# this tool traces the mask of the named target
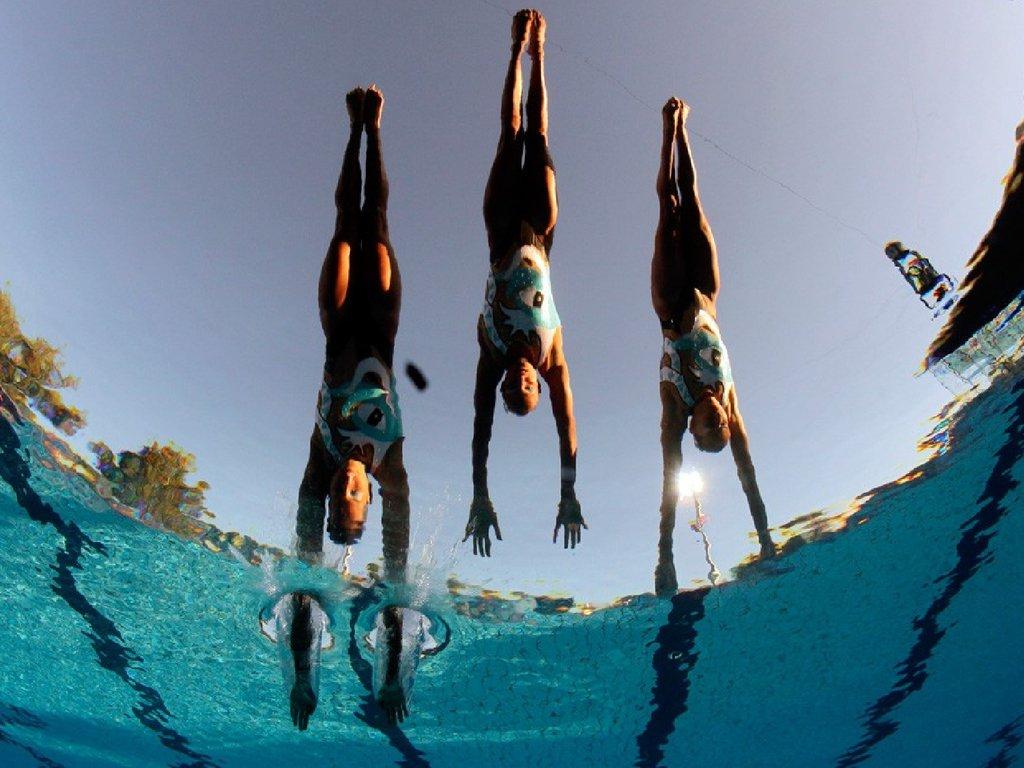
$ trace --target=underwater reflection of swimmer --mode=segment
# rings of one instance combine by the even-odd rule
[[[381,153],[380,121],[384,97],[374,85],[367,90],[356,88],[346,96],[351,128],[335,196],[337,215],[335,231],[321,270],[318,295],[321,322],[326,336],[326,358],[306,470],[300,487],[297,529],[297,554],[310,563],[322,559],[325,499],[329,499],[327,531],[332,541],[347,545],[356,543],[363,533],[372,492],[367,472],[380,482],[385,577],[392,582],[404,581],[409,537],[409,488],[403,460],[403,428],[392,368],[395,339],[399,322],[402,287],[397,260],[389,238],[387,215],[388,184]],[[361,174],[359,156],[362,133],[367,137],[365,194],[360,206]]]
[[[443,646],[437,642],[431,634],[431,621],[417,610],[390,605],[382,609],[376,616],[374,629],[364,638],[367,645],[374,653],[373,678],[372,688],[375,699],[390,723],[402,722],[409,713],[410,696],[417,666],[422,658],[439,652]]]
[[[280,660],[285,681],[290,688],[289,701],[292,721],[299,730],[306,730],[311,716],[317,707],[319,686],[320,654],[322,649],[333,647],[333,639],[327,631],[329,624],[327,616],[316,597],[306,592],[296,592],[283,597],[270,607],[269,614],[262,612],[260,617],[261,629],[268,638],[278,644]]]
[[[522,10],[513,17],[511,54],[501,99],[501,130],[497,150],[486,185],[483,209],[490,253],[485,302],[478,324],[479,358],[475,383],[472,452],[474,494],[464,539],[473,538],[473,554],[491,556],[491,528],[501,541],[500,528],[487,486],[487,462],[496,400],[495,391],[499,386],[506,410],[523,417],[539,403],[541,387],[538,375],[548,384],[559,440],[561,488],[553,542],[562,528],[564,548],[575,547],[586,527],[575,491],[576,465],[576,432],[568,362],[564,357],[561,323],[552,297],[549,258],[558,213],[555,175],[547,140],[547,97],[544,76],[545,19],[538,11]],[[525,47],[532,59],[525,127],[521,123],[522,74],[520,61]]]
[[[930,365],[950,354],[965,344],[975,333],[992,320],[1024,291],[1024,120],[1016,128],[1016,146],[1013,165],[1007,177],[1003,197],[992,223],[968,263],[968,271],[960,286],[960,298],[950,312],[944,325],[927,351],[926,364]]]
[[[726,348],[717,323],[716,312],[720,281],[717,253],[711,229],[703,213],[686,128],[688,108],[680,99],[670,98],[663,110],[663,138],[657,184],[660,211],[651,270],[652,301],[664,335],[659,387],[662,404],[661,438],[663,457],[663,481],[658,565],[654,576],[657,594],[673,594],[678,587],[672,556],[672,537],[679,494],[677,479],[682,460],[681,439],[688,426],[698,449],[716,453],[729,444],[758,536],[762,557],[774,557],[774,546],[768,528],[766,511],[759,490]],[[678,170],[673,163],[674,151],[679,150]]]

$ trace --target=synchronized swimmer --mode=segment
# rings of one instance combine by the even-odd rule
[[[337,222],[320,274],[318,304],[327,347],[307,465],[300,488],[296,528],[298,556],[314,565],[322,559],[324,531],[336,543],[353,546],[363,535],[372,494],[370,474],[380,483],[385,580],[395,586],[405,582],[409,535],[409,487],[402,454],[404,435],[392,363],[402,294],[398,262],[387,231],[388,183],[382,157],[380,127],[384,98],[375,85],[346,95],[350,131],[336,193]],[[502,532],[487,487],[487,465],[497,390],[507,411],[522,417],[537,408],[544,383],[549,391],[559,442],[560,492],[553,539],[575,549],[586,526],[575,490],[577,444],[569,368],[564,352],[562,328],[552,292],[550,255],[558,212],[555,170],[549,150],[544,55],[546,20],[537,10],[524,9],[513,16],[511,52],[501,97],[499,141],[485,189],[483,212],[490,252],[484,304],[478,323],[479,360],[476,373],[472,451],[473,496],[464,541],[473,538],[473,553],[487,558]],[[717,452],[730,443],[765,558],[774,554],[726,350],[717,324],[718,264],[714,241],[700,205],[686,131],[687,106],[673,97],[663,109],[664,133],[657,187],[660,205],[651,280],[654,308],[662,327],[661,395],[664,468],[657,593],[673,593],[677,587],[671,551],[682,437],[688,426],[699,449]],[[291,594],[289,644],[295,668],[290,708],[295,726],[305,729],[318,701],[312,664],[314,594]],[[382,607],[385,670],[376,701],[392,724],[408,714],[408,703],[398,675],[402,646],[401,606]],[[524,52],[532,59],[524,119],[522,61]],[[360,147],[366,133],[365,185],[361,185]]]
[[[499,386],[506,411],[524,417],[538,405],[542,378],[548,386],[559,439],[561,487],[553,541],[563,529],[564,546],[575,548],[586,525],[575,492],[577,440],[569,368],[564,353],[561,323],[552,294],[549,258],[558,212],[555,172],[548,145],[547,95],[544,74],[545,19],[537,10],[521,10],[513,17],[511,54],[501,100],[501,130],[496,154],[486,184],[483,207],[490,257],[485,303],[478,322],[479,359],[476,374],[472,452],[473,497],[464,540],[472,537],[474,555],[491,556],[490,529],[499,541],[502,535],[487,486],[487,463],[496,398],[495,391]],[[522,80],[521,61],[525,47],[532,60],[524,130],[521,117]]]

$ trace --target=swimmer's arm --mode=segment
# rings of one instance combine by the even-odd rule
[[[755,470],[750,453],[749,440],[738,405],[734,387],[731,394],[731,417],[729,423],[731,449],[740,482],[748,503],[759,539],[763,545],[770,540],[768,530],[766,509],[758,487]]]
[[[474,417],[472,447],[472,479],[475,499],[488,499],[487,466],[496,398],[496,391],[503,370],[494,363],[481,338],[480,355],[477,368],[474,396]]]
[[[662,403],[661,432],[661,443],[663,459],[663,475],[662,498],[660,511],[661,523],[661,535],[658,549],[671,556],[672,548],[672,533],[674,526],[675,511],[678,501],[678,475],[682,462],[681,440],[687,426],[688,414],[674,385],[662,381],[660,385],[660,395]]]
[[[310,564],[318,564],[322,557],[325,509],[325,502],[328,494],[330,478],[319,432],[315,427],[310,442],[309,456],[299,491],[298,510],[296,522],[297,553],[300,558]]]
[[[404,466],[403,451],[404,438],[391,445],[375,476],[380,484],[383,511],[382,521],[383,552],[385,563],[385,579],[392,584],[397,584],[405,581],[409,543],[410,519],[409,488],[407,474]]]
[[[573,409],[573,397],[570,384],[570,372],[562,350],[561,329],[558,329],[551,352],[551,364],[540,371],[549,387],[552,407],[559,440],[561,491],[561,499],[575,499],[577,444],[576,426]]]

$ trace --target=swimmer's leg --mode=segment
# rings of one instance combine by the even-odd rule
[[[682,102],[672,96],[662,109],[663,131],[656,187],[659,204],[659,215],[654,244],[654,252],[651,265],[651,289],[652,301],[655,312],[664,325],[677,320],[681,305],[689,302],[690,296],[682,296],[685,289],[685,268],[679,257],[679,192],[674,164],[674,151],[678,120],[682,109]]]
[[[346,104],[350,120],[350,133],[335,194],[335,200],[337,212],[335,230],[322,267],[318,288],[318,299],[321,323],[328,340],[336,327],[349,292],[352,250],[361,248],[359,235],[361,171],[359,164],[359,155],[363,125],[363,89],[355,88],[346,95]]]
[[[313,684],[314,671],[310,660],[315,636],[312,625],[312,597],[303,593],[296,593],[292,595],[293,605],[293,615],[289,643],[295,666],[295,680],[290,697],[290,709],[293,722],[299,730],[307,730],[309,718],[317,707],[317,694]]]
[[[401,278],[395,253],[390,241],[387,214],[389,184],[383,160],[380,127],[384,96],[374,84],[366,92],[363,106],[365,129],[367,137],[365,192],[362,215],[363,257],[365,262],[359,265],[368,294],[372,298],[371,309],[385,338],[393,342],[397,331],[401,298]]]
[[[680,194],[680,232],[681,248],[680,255],[692,286],[698,289],[713,302],[716,300],[720,285],[717,251],[710,226],[704,214],[698,192],[696,173],[691,153],[686,124],[689,108],[684,104],[678,119],[676,137],[678,153],[678,166],[677,181]]]
[[[521,185],[523,140],[521,108],[522,90],[521,58],[532,23],[532,12],[523,9],[513,17],[511,54],[502,93],[500,110],[501,128],[496,154],[489,173],[484,195],[483,212],[492,261],[502,255],[502,250],[508,246],[508,240],[517,234],[520,204],[519,198]]]
[[[546,85],[544,71],[544,46],[546,30],[546,21],[539,11],[533,11],[532,27],[529,52],[532,59],[530,82],[527,103],[527,124],[525,146],[524,183],[529,223],[536,233],[544,239],[547,251],[550,247],[558,215],[557,193],[555,173],[548,145],[548,118]]]

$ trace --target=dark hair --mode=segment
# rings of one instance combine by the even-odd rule
[[[702,433],[703,437],[699,437],[696,432],[692,432],[695,444],[698,449],[704,452],[717,453],[723,450],[728,443],[730,438],[730,432],[727,425],[723,425],[719,430]]]
[[[518,416],[526,416],[532,409],[522,391],[518,388],[502,388],[502,398],[505,411]]]
[[[894,249],[900,254],[908,250],[900,240],[891,240],[884,245],[883,249],[887,256],[889,255],[889,250]],[[894,258],[891,255],[890,258]]]

